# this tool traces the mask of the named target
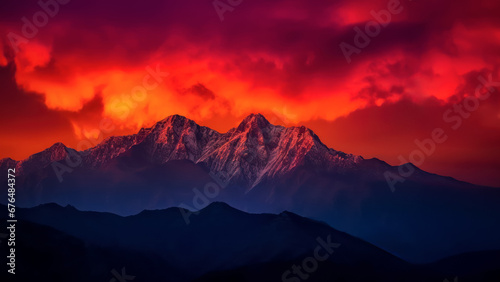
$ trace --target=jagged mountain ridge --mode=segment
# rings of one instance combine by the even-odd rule
[[[24,174],[49,165],[54,162],[65,162],[69,154],[76,154],[82,158],[82,166],[92,168],[99,168],[105,166],[111,161],[130,150],[140,150],[146,159],[152,163],[159,164],[174,160],[190,160],[196,163],[202,163],[215,173],[222,171],[236,181],[244,181],[251,188],[258,184],[263,178],[280,176],[292,171],[297,167],[305,164],[317,166],[330,171],[351,168],[365,159],[331,149],[324,145],[313,131],[304,127],[287,127],[271,125],[262,114],[252,114],[245,118],[238,127],[234,128],[223,134],[209,128],[202,126],[187,118],[177,115],[170,116],[149,128],[143,128],[136,134],[125,136],[114,136],[106,139],[96,146],[85,151],[79,152],[60,143],[55,144],[49,148],[22,161],[17,161],[10,159],[1,159],[0,167],[9,166],[15,166],[18,174]]]
[[[129,216],[145,209],[159,209],[181,206],[199,210],[213,201],[224,201],[241,210],[252,212],[276,212],[288,210],[307,217],[323,221],[338,229],[359,237],[413,262],[426,262],[465,252],[499,249],[500,226],[498,226],[500,189],[480,186],[425,172],[414,166],[403,167],[415,171],[392,191],[385,178],[386,171],[397,175],[401,167],[395,167],[377,159],[366,159],[337,151],[326,147],[312,131],[304,127],[286,127],[272,125],[260,115],[250,115],[239,126],[224,133],[219,133],[180,116],[172,116],[134,135],[111,137],[85,152],[77,152],[59,143],[20,162],[9,159],[0,162],[1,169],[16,167],[16,206],[31,207],[44,203],[70,204],[83,210],[105,211]],[[75,160],[75,156],[82,158],[80,165],[66,169],[56,166],[67,164],[69,159]],[[63,178],[57,177],[56,168],[63,172]]]

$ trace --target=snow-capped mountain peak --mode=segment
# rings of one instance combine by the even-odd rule
[[[354,166],[361,158],[330,149],[322,143],[312,130],[305,127],[286,127],[273,125],[262,114],[250,114],[238,126],[222,134],[207,127],[201,126],[192,120],[179,115],[172,115],[156,123],[150,128],[143,128],[136,134],[125,136],[117,136],[109,137],[96,146],[83,152],[79,152],[83,159],[83,166],[96,169],[105,166],[115,159],[133,152],[148,162],[156,164],[162,164],[172,160],[188,160],[206,167],[213,173],[225,172],[231,181],[245,183],[249,190],[265,179],[287,174],[302,166],[312,166],[330,170],[337,170]],[[23,161],[17,163],[21,170],[28,168],[45,167],[56,161],[63,161],[70,150],[77,152],[57,142],[51,147]]]
[[[245,131],[249,129],[263,129],[269,127],[271,124],[269,122],[263,115],[259,114],[252,114],[248,116],[247,116],[239,125],[236,129],[237,132],[241,132]]]

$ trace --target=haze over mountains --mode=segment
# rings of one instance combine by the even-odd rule
[[[472,253],[433,264],[421,265],[410,264],[362,240],[330,227],[326,224],[305,218],[290,212],[283,212],[279,214],[249,214],[235,209],[224,203],[215,202],[202,209],[188,226],[180,216],[178,209],[148,210],[135,215],[124,217],[108,213],[80,211],[71,206],[62,207],[55,204],[46,204],[27,209],[18,209],[18,218],[22,221],[18,255],[20,268],[18,273],[24,280],[33,279],[40,281],[65,281],[69,275],[79,281],[109,281],[112,276],[110,269],[124,269],[127,275],[138,277],[134,281],[225,281],[350,281],[442,281],[446,277],[460,276],[460,281],[495,281],[500,275],[498,268],[500,252]]]
[[[17,201],[21,206],[30,207],[45,203],[71,204],[79,209],[111,212],[123,215],[136,214],[145,209],[161,209],[180,206],[199,209],[214,201],[225,202],[243,211],[279,213],[288,210],[307,217],[323,221],[335,228],[361,238],[409,261],[426,262],[465,252],[500,249],[499,205],[500,189],[478,186],[425,172],[413,166],[414,172],[392,192],[383,173],[388,171],[398,175],[398,168],[377,159],[367,159],[327,148],[310,129],[303,127],[286,127],[271,125],[261,114],[246,117],[239,126],[225,133],[219,133],[181,116],[171,116],[130,136],[110,137],[95,147],[83,152],[78,152],[59,143],[22,161],[3,159],[0,163],[2,169],[16,167],[18,190]],[[188,225],[199,215],[178,213],[179,218]]]

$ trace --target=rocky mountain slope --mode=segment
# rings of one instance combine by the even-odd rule
[[[241,210],[252,212],[278,212],[289,210],[304,216],[324,221],[341,230],[362,238],[410,261],[426,262],[465,252],[499,249],[500,222],[500,189],[473,185],[423,171],[410,164],[404,165],[404,169],[410,169],[414,172],[397,185],[397,190],[391,190],[386,180],[387,173],[397,176],[402,167],[391,166],[380,160],[351,155],[326,147],[311,130],[304,127],[286,127],[271,125],[261,114],[247,116],[238,126],[225,133],[219,133],[181,116],[170,116],[151,127],[142,129],[136,135],[111,137],[84,152],[78,152],[59,143],[24,160],[3,159],[0,163],[1,170],[16,167],[17,204],[26,207],[53,202],[64,205],[69,204],[84,210],[106,211],[126,215],[134,214],[146,209],[159,209],[179,206],[192,210],[200,209],[215,201],[224,201]],[[188,225],[196,215],[178,213]],[[6,196],[0,202],[5,203]]]

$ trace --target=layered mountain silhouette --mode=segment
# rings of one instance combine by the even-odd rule
[[[110,212],[122,215],[132,215],[147,209],[161,209],[180,206],[192,210],[203,208],[213,201],[223,201],[243,211],[277,213],[286,210],[321,221],[367,241],[411,262],[427,262],[462,253],[500,249],[500,205],[500,189],[474,185],[423,171],[409,163],[403,167],[391,166],[379,159],[367,159],[328,148],[310,129],[303,127],[286,127],[271,125],[261,114],[253,114],[244,119],[239,126],[222,134],[179,115],[170,116],[149,128],[143,128],[135,135],[111,137],[96,146],[85,151],[78,151],[59,143],[22,161],[4,159],[0,161],[0,167],[4,170],[15,167],[17,175],[17,203],[25,207],[54,202],[63,205],[69,204],[83,210]],[[386,181],[386,172],[396,176],[401,169],[413,171],[393,192]],[[177,217],[188,226],[200,215],[176,211]]]
[[[126,274],[136,276],[138,281],[296,281],[300,275],[307,275],[307,281],[442,281],[449,271],[462,274],[470,279],[498,278],[498,252],[482,258],[484,263],[457,266],[453,265],[454,258],[440,264],[414,265],[406,262],[371,244],[333,228],[324,223],[308,219],[286,211],[279,214],[250,214],[235,209],[224,203],[215,202],[202,209],[188,226],[178,214],[178,208],[144,211],[136,215],[124,217],[109,213],[80,211],[71,206],[62,207],[56,204],[46,204],[32,208],[17,210],[20,229],[18,241],[19,274],[25,278],[35,278],[39,281],[66,281],[71,276],[73,281],[108,281],[113,278],[111,271],[125,269]],[[320,258],[313,269],[307,266],[314,257]],[[469,261],[475,255],[462,255]],[[294,272],[294,265],[301,267],[300,271]]]

